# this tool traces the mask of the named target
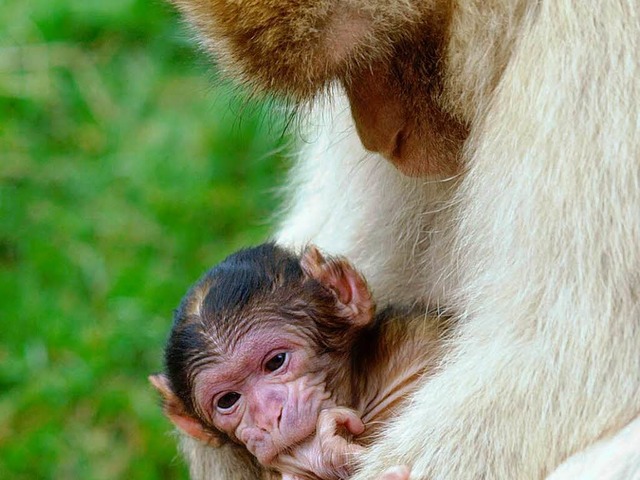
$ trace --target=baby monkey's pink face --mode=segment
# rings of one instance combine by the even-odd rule
[[[310,346],[310,340],[299,334],[286,331],[286,326],[271,327],[263,326],[250,331],[231,347],[227,348],[215,364],[198,373],[195,379],[195,392],[196,408],[203,419],[245,446],[263,465],[269,465],[285,450],[299,443],[314,434],[319,413],[322,409],[334,406],[326,385],[327,360],[317,355]]]

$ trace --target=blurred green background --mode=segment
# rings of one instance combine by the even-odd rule
[[[208,267],[238,247],[262,241],[268,234],[279,199],[274,188],[281,184],[287,162],[282,113],[235,95],[216,75],[205,56],[196,52],[191,35],[170,6],[158,0],[30,0],[0,0],[0,479],[167,479],[188,477],[155,394],[146,381],[147,374],[161,370],[161,354],[173,311],[188,286]]]

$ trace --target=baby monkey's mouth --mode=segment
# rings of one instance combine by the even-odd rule
[[[299,451],[306,443],[310,443],[316,434],[315,423],[312,429],[310,425],[312,423],[307,419],[308,422],[305,428],[287,428],[287,418],[281,412],[277,419],[276,428],[272,431],[268,431],[260,429],[255,429],[240,442],[257,458],[260,463],[266,466],[275,466],[281,458],[289,456],[295,451]]]

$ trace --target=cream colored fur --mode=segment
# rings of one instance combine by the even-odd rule
[[[468,2],[458,12],[452,41],[469,49],[449,57],[451,100],[463,114],[475,116],[466,150],[466,172],[448,210],[436,201],[442,184],[396,179],[396,173],[375,161],[357,162],[363,155],[354,138],[329,131],[321,135],[297,174],[306,180],[280,237],[284,242],[313,240],[323,248],[350,255],[369,277],[375,291],[396,299],[420,292],[427,300],[435,295],[462,316],[458,337],[445,369],[416,395],[411,406],[363,460],[364,469],[357,479],[372,479],[384,466],[407,463],[413,465],[412,478],[454,479],[479,478],[517,479],[542,478],[572,454],[625,425],[640,412],[640,60],[640,13],[636,2],[577,2],[556,0],[515,6],[503,20],[518,18],[520,35],[515,39],[510,28],[487,30],[475,22],[490,17],[497,2]],[[471,113],[465,99],[474,95],[479,109]],[[498,70],[501,75],[494,91],[488,84]],[[478,45],[500,45],[481,54]],[[444,221],[427,214],[441,210]],[[452,256],[441,255],[449,247]],[[408,280],[401,275],[413,271]]]
[[[427,298],[431,304],[437,303],[442,292],[431,291],[427,286],[444,283],[432,278],[442,272],[444,259],[428,250],[433,238],[442,234],[437,218],[448,205],[456,183],[456,179],[417,179],[404,176],[380,156],[365,151],[356,135],[346,100],[334,92],[330,98],[331,102],[324,101],[308,120],[309,132],[304,134],[305,138],[314,141],[303,149],[292,176],[290,205],[276,238],[279,243],[300,246],[312,242],[328,252],[346,256],[363,274],[372,288],[374,296],[380,305],[389,300],[399,303],[409,303]]]
[[[603,440],[585,450],[580,452],[569,459],[548,478],[548,480],[571,480],[575,479],[584,480],[640,480],[640,417],[626,427],[614,437]]]

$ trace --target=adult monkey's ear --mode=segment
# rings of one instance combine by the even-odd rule
[[[303,271],[307,277],[315,280],[331,291],[334,295],[339,314],[357,328],[365,327],[372,321],[375,307],[371,293],[364,279],[351,263],[341,257],[324,257],[316,246],[309,244],[302,255],[300,263]]]
[[[182,432],[208,445],[218,447],[222,445],[223,439],[220,435],[205,428],[200,421],[189,414],[186,410],[183,403],[174,392],[166,375],[162,374],[155,374],[148,377],[149,381],[160,394],[163,400],[163,410],[168,419]]]

